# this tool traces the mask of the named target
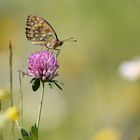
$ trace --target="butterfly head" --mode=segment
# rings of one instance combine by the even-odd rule
[[[57,46],[62,46],[64,42],[65,41],[58,41]]]

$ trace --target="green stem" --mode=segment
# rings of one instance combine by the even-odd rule
[[[4,140],[3,136],[2,127],[0,130],[0,140]]]
[[[43,89],[41,94],[40,101],[39,109],[38,114],[37,122],[36,125],[37,123],[37,128],[39,128],[41,115],[43,102],[44,94],[44,82],[42,80],[42,85]]]
[[[16,119],[15,123],[20,133],[21,128],[17,120]]]
[[[2,103],[0,99],[0,111],[2,111]]]
[[[20,90],[20,99],[21,105],[20,103],[21,113],[21,122],[23,126],[23,96],[22,87],[21,74],[19,70],[19,76]]]
[[[0,130],[0,140],[3,140],[3,132],[1,127]],[[0,99],[0,111],[2,111],[2,103]]]
[[[9,62],[10,72],[9,70],[10,78],[10,88],[11,102],[11,108],[13,105],[13,72],[12,65],[13,67],[12,63],[13,59],[13,54],[11,40],[9,43]],[[11,128],[13,139],[15,140],[15,134],[14,127],[15,125],[13,121],[12,122],[12,130]]]
[[[11,40],[9,44],[9,50],[10,52],[9,56],[9,60],[10,74],[10,88],[11,102],[11,106],[13,106],[13,81],[12,68],[12,61],[13,57],[12,48]]]

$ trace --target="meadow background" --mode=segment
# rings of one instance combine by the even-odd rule
[[[60,68],[58,80],[64,83],[62,94],[55,86],[53,90],[46,85],[41,124],[40,125],[40,130],[41,140],[137,140],[140,135],[140,84],[139,80],[135,81],[130,81],[120,76],[118,68],[123,61],[132,59],[140,56],[140,0],[58,0],[0,0],[0,88],[9,89],[9,53],[8,46],[10,39],[12,43],[13,49],[14,100],[15,105],[19,105],[18,100],[19,89],[18,70],[22,69],[26,71],[27,67],[27,57],[33,52],[40,50],[39,46],[34,46],[26,39],[25,30],[26,19],[29,14],[38,15],[46,19],[53,27],[61,40],[71,37],[73,37],[78,41],[75,43],[64,43],[59,59]],[[22,78],[22,83],[24,98],[24,127],[28,128],[35,122],[38,109],[39,99],[39,90],[36,94],[32,91],[29,77]],[[4,108],[6,108],[10,103],[4,102]]]

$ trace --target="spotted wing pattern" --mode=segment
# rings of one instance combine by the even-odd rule
[[[48,22],[41,17],[32,15],[30,15],[27,17],[26,30],[26,35],[27,39],[31,41],[32,43],[36,45],[40,45],[45,46],[49,48],[53,48],[55,44],[58,39],[56,34],[54,30]]]

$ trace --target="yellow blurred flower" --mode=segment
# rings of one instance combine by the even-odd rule
[[[116,130],[112,128],[105,128],[101,130],[96,133],[93,140],[120,140],[120,133]]]
[[[9,97],[9,92],[3,89],[0,89],[0,100],[7,100]]]
[[[9,108],[8,108],[6,112],[5,113],[6,118],[9,120],[16,121],[19,117],[20,113],[18,108],[14,106]]]

